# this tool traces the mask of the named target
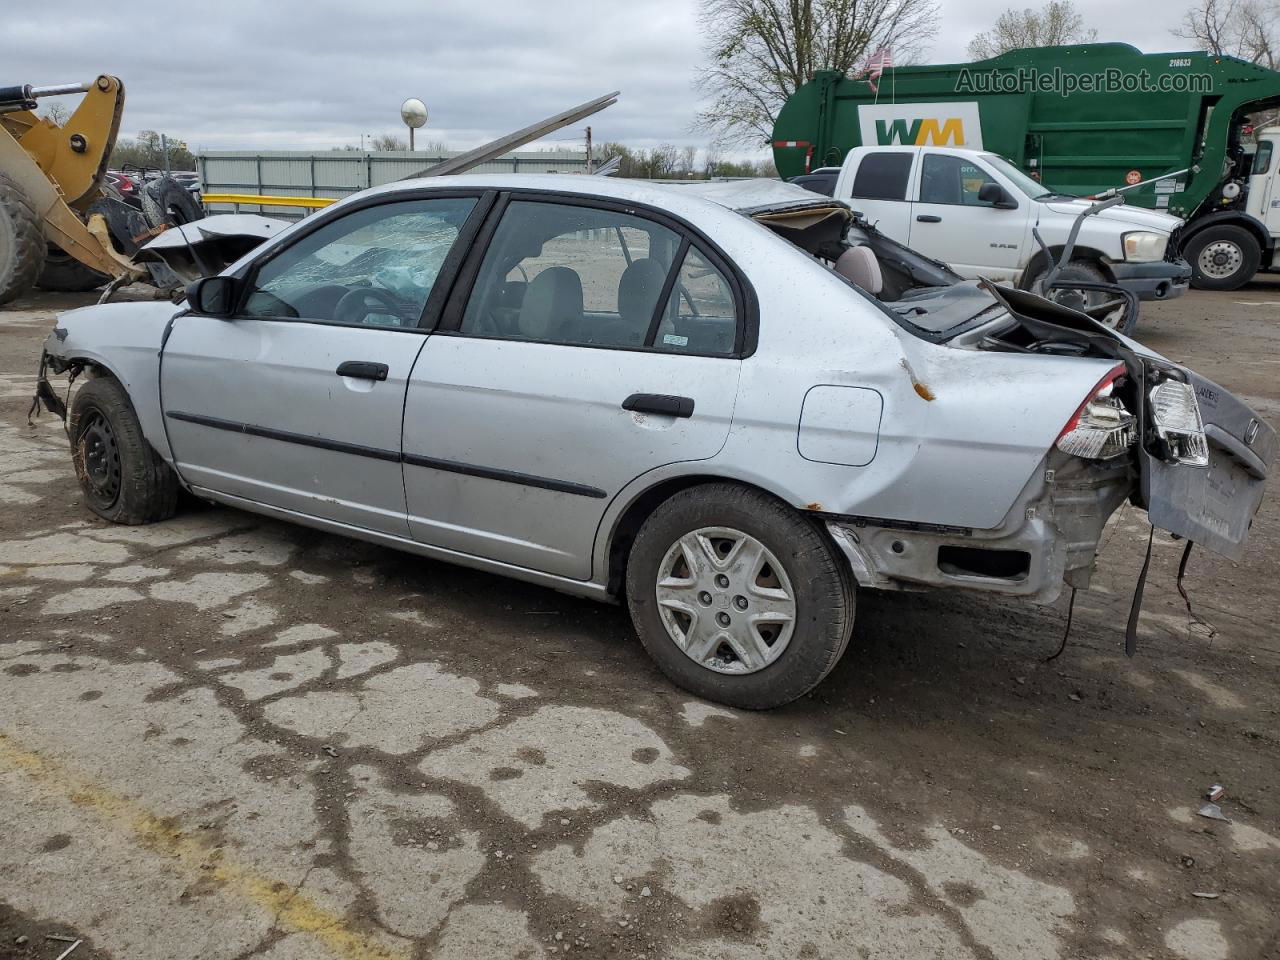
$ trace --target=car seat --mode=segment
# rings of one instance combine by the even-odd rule
[[[840,275],[873,296],[878,296],[883,288],[883,274],[875,254],[867,245],[852,246],[844,251],[835,262],[834,269]]]
[[[580,327],[583,321],[583,291],[581,279],[574,270],[563,266],[553,266],[544,270],[530,281],[523,297],[518,318],[519,335],[525,338],[554,342],[566,342],[565,332]]]

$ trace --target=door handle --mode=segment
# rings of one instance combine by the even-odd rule
[[[916,220],[923,223],[938,223],[942,221],[941,216],[922,214],[921,215],[917,215]]]
[[[383,363],[364,361],[345,361],[338,366],[336,372],[339,376],[376,381],[385,381],[389,373],[389,368],[387,364]]]
[[[622,404],[622,410],[671,416],[678,418],[690,418],[694,410],[694,400],[688,397],[669,395],[635,393],[627,397]]]

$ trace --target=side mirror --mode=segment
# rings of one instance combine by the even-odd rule
[[[240,285],[237,278],[228,276],[213,276],[199,279],[186,286],[186,299],[193,312],[216,317],[229,317],[233,312],[239,299]]]
[[[988,204],[999,209],[1017,209],[1017,204],[999,184],[992,182],[986,182],[980,188],[978,194],[978,200],[982,203]]]

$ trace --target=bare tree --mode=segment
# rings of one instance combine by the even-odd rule
[[[1050,0],[1039,10],[1028,8],[1021,10],[1008,9],[998,17],[991,30],[977,34],[968,44],[968,53],[972,59],[986,59],[1015,49],[1091,42],[1097,38],[1097,30],[1086,28],[1082,16],[1071,0]]]
[[[402,137],[392,134],[383,134],[372,137],[370,141],[370,149],[373,151],[404,151],[408,149],[407,141]]]
[[[938,11],[935,0],[700,0],[699,20],[705,39],[705,63],[698,72],[696,86],[711,102],[698,116],[694,125],[715,135],[717,144],[769,142],[775,116],[785,101],[819,69],[849,73],[874,50],[890,48],[895,63],[911,62],[936,34]]]
[[[1197,47],[1216,56],[1235,56],[1274,70],[1277,65],[1277,10],[1275,4],[1264,0],[1200,0],[1184,16],[1180,29],[1174,31],[1175,35],[1194,42]]]
[[[58,125],[64,124],[68,118],[69,112],[65,104],[55,101],[50,102],[40,111],[40,115],[47,118],[54,123]]]

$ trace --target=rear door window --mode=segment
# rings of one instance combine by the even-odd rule
[[[866,199],[905,200],[914,154],[905,152],[868,153],[863,157],[857,170],[852,188],[852,196]]]

